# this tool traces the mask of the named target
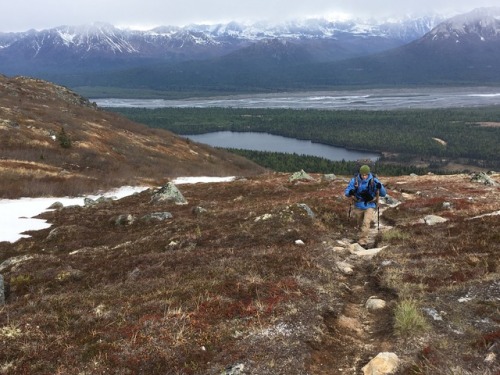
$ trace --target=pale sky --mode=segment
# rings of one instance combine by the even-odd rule
[[[475,8],[497,6],[499,0],[414,0],[202,0],[40,0],[2,0],[0,15],[0,32],[15,32],[33,29],[40,30],[65,25],[75,26],[91,24],[95,22],[105,22],[122,28],[127,27],[134,29],[148,29],[158,26],[185,26],[191,24],[213,24],[234,21],[245,23],[251,23],[259,21],[280,22],[295,19],[318,17],[329,19],[336,19],[343,16],[349,16],[363,18],[386,18],[434,12],[448,16],[467,12]]]

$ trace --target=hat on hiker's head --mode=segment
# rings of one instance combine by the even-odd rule
[[[370,167],[367,165],[362,165],[359,170],[359,173],[363,175],[364,174],[368,175],[370,172]]]

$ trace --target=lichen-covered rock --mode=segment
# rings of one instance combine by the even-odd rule
[[[161,187],[158,191],[154,193],[151,199],[152,202],[162,202],[166,201],[168,202],[172,202],[179,205],[183,205],[188,203],[182,194],[175,185],[174,183],[170,182],[165,185],[166,186]]]
[[[299,171],[294,173],[290,176],[289,180],[290,182],[295,181],[311,181],[315,179],[313,178],[303,170],[301,170]]]

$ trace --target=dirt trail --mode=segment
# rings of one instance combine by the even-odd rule
[[[362,373],[362,368],[374,357],[381,352],[393,351],[391,340],[393,321],[391,307],[395,302],[396,296],[389,291],[380,288],[374,273],[378,264],[371,257],[355,255],[346,251],[341,256],[342,260],[352,266],[354,272],[346,279],[344,287],[346,291],[340,310],[329,312],[323,316],[325,325],[327,329],[321,344],[314,348],[310,369],[310,373],[316,375],[349,374],[357,374]],[[371,229],[369,238],[371,243],[376,243],[376,238],[379,233],[390,228],[380,220],[380,226],[377,225],[377,217],[375,217],[375,226]],[[386,301],[386,306],[379,310],[368,310],[365,305],[370,296]],[[335,245],[326,241],[325,246],[327,251],[331,251]]]

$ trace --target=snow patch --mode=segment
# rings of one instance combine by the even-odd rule
[[[52,197],[34,198],[25,197],[18,199],[0,199],[0,226],[0,242],[5,241],[13,243],[22,238],[30,237],[23,233],[27,231],[47,229],[52,225],[43,220],[34,217],[44,212],[52,211],[48,209],[54,202],[59,202],[66,206],[75,205],[84,206],[84,197],[61,197],[63,198]],[[94,200],[102,196],[115,199],[119,199],[147,189],[149,187],[141,186],[125,186],[120,188],[92,195],[85,196]],[[180,177],[172,181],[176,184],[219,182],[233,181],[236,177]]]

